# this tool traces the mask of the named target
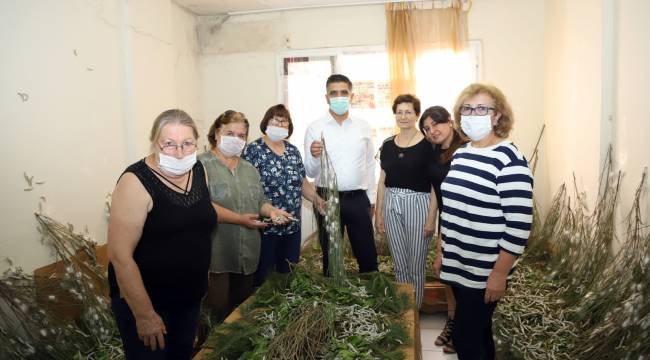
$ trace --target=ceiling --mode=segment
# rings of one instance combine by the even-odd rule
[[[250,13],[304,8],[330,6],[353,5],[373,4],[391,2],[391,0],[289,0],[172,0],[177,4],[198,15],[212,15],[242,13]]]

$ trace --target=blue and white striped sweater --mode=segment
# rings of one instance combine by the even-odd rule
[[[529,235],[532,222],[532,175],[525,158],[510,141],[504,141],[494,146],[486,148],[475,148],[468,144],[458,149],[454,154],[449,172],[441,187],[443,202],[441,221],[443,256],[441,279],[448,283],[473,288],[485,288],[488,277],[501,250],[518,256],[523,253]]]

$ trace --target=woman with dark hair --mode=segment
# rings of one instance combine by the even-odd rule
[[[288,109],[282,104],[277,104],[267,110],[261,122],[260,126],[263,136],[247,145],[244,150],[242,157],[253,165],[259,172],[264,193],[275,207],[287,211],[292,217],[290,223],[282,226],[268,226],[262,231],[261,242],[261,250],[258,267],[254,277],[254,286],[261,286],[270,271],[276,271],[280,273],[288,273],[290,269],[289,263],[296,264],[299,259],[301,239],[301,215],[302,195],[320,209],[324,208],[324,201],[318,195],[314,186],[307,180],[301,155],[297,147],[287,141],[293,131],[293,123]]]
[[[271,223],[278,225],[287,223],[292,215],[283,210],[275,208],[266,197],[260,183],[260,175],[253,165],[239,157],[247,141],[249,123],[243,113],[229,110],[219,116],[210,127],[208,134],[211,150],[198,156],[207,171],[209,193],[213,202],[236,213],[244,214],[227,223],[221,224],[212,232],[212,253],[209,277],[209,286],[206,303],[216,321],[220,321],[249,296],[253,293],[253,275],[257,269],[260,253],[260,236],[259,229],[267,226],[264,222],[257,220],[258,216],[268,218]]]
[[[449,170],[453,153],[461,146],[467,142],[467,139],[456,129],[449,113],[443,106],[434,106],[425,110],[419,120],[419,128],[429,142],[433,144],[433,157],[434,161],[430,163],[429,174],[436,196],[439,212],[443,210],[442,196],[440,187]],[[450,286],[446,285],[445,290],[447,302],[447,310],[448,318],[442,331],[435,341],[435,345],[439,346],[443,346],[443,352],[448,353],[455,353],[451,337],[453,330],[456,305],[452,290]],[[437,243],[438,252],[441,252],[441,240],[438,236]],[[440,221],[438,221],[438,230],[440,227]]]
[[[431,184],[426,172],[433,157],[432,148],[415,126],[420,112],[420,101],[415,95],[399,95],[394,101],[392,108],[400,133],[385,139],[380,150],[381,170],[377,190],[377,210],[375,214],[375,224],[379,233],[385,232],[394,264],[395,277],[398,282],[414,284],[417,309],[421,306],[424,289],[426,261],[429,243],[434,230],[436,206]]]
[[[499,300],[504,296],[507,283],[515,268],[517,258],[523,254],[531,229],[533,204],[532,199],[533,178],[526,159],[508,138],[514,119],[511,108],[502,92],[494,86],[473,83],[461,92],[454,108],[455,118],[460,120],[461,130],[472,140],[454,152],[449,172],[441,186],[443,205],[441,217],[442,251],[438,253],[434,268],[440,275],[440,280],[451,286],[456,300],[457,312],[454,319],[453,342],[460,360],[495,359],[495,347],[492,331],[492,316]]]

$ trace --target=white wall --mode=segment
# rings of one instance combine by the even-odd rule
[[[112,190],[119,175],[126,165],[147,154],[149,128],[156,115],[167,108],[180,107],[198,115],[200,102],[196,18],[169,1],[154,0],[126,1],[28,1],[10,0],[0,2],[0,40],[3,45],[0,72],[0,107],[4,110],[1,120],[4,137],[1,145],[3,174],[0,195],[3,203],[0,214],[0,257],[7,257],[28,271],[54,261],[47,248],[40,243],[33,212],[38,210],[39,198],[46,198],[42,209],[52,217],[72,224],[81,231],[86,225],[89,232],[100,244],[106,241],[106,219],[104,209],[105,196]],[[27,192],[23,172],[44,183]],[[29,99],[23,103],[17,92],[29,94]],[[3,261],[0,272],[8,266]]]
[[[517,1],[513,0],[481,0],[474,1],[468,18],[470,39],[478,39],[482,40],[483,66],[482,82],[490,83],[500,88],[507,97],[514,113],[515,123],[510,138],[529,160],[533,152],[544,121],[544,75],[542,70],[544,65],[544,18],[541,14],[545,11],[546,1],[542,0]],[[549,194],[547,158],[542,155],[538,161],[534,178],[534,192],[536,200],[542,210],[549,204]],[[548,145],[547,133],[539,147],[541,152]]]
[[[250,140],[260,136],[258,125],[266,109],[278,100],[276,53],[290,49],[305,49],[367,45],[384,45],[386,40],[386,24],[383,4],[340,8],[326,8],[226,17],[200,17],[200,39],[203,55],[201,59],[203,110],[203,117],[213,119],[220,113],[229,108],[244,112],[252,122]],[[543,81],[544,21],[544,1],[488,0],[475,1],[469,16],[469,38],[483,40],[483,80],[497,85],[508,95],[517,119],[511,137],[525,154],[531,154],[543,121]],[[536,193],[547,188],[545,163],[541,160],[536,178]],[[303,237],[309,235],[309,227],[303,227]]]
[[[598,189],[598,178],[601,161],[601,149],[609,144],[601,143],[601,131],[607,131],[602,122],[603,75],[606,70],[603,66],[603,54],[602,49],[603,33],[602,2],[587,0],[566,1],[562,0],[548,0],[546,14],[544,98],[545,122],[547,124],[546,143],[553,145],[545,147],[550,170],[549,183],[553,193],[565,182],[571,191],[573,187],[573,174],[575,174],[578,189],[586,191],[588,204],[593,205]]]
[[[624,175],[621,191],[621,202],[620,211],[625,214],[629,211],[634,192],[639,183],[643,169],[650,166],[649,150],[650,118],[647,110],[650,93],[648,86],[650,82],[650,71],[648,67],[650,63],[650,49],[648,17],[650,13],[650,2],[642,0],[615,1],[614,52],[614,88],[613,92],[614,114],[614,136],[615,158],[617,167],[623,171]],[[650,202],[648,198],[650,188],[646,179],[644,190],[645,196],[641,205],[647,223],[650,212]]]
[[[547,142],[553,144],[546,149],[551,171],[549,178],[550,185],[554,192],[563,182],[572,187],[575,173],[578,190],[586,192],[588,205],[593,208],[598,190],[598,179],[607,150],[612,143],[614,151],[615,168],[624,174],[620,195],[619,220],[629,211],[632,199],[644,168],[648,166],[647,135],[650,131],[650,124],[644,108],[650,93],[647,86],[650,76],[647,66],[650,61],[650,43],[646,37],[650,30],[646,17],[650,12],[650,3],[644,0],[627,0],[577,1],[549,0],[546,13],[545,96],[545,120],[548,125]],[[647,194],[641,205],[646,220],[650,209]]]

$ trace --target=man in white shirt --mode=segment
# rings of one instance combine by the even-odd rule
[[[371,136],[371,128],[366,121],[349,115],[349,105],[353,95],[351,82],[345,75],[335,74],[326,79],[326,99],[330,107],[327,114],[309,125],[305,138],[305,165],[307,176],[315,178],[318,192],[323,197],[325,184],[321,181],[320,165],[323,149],[322,136],[336,174],[340,201],[341,230],[347,229],[349,239],[361,273],[377,271],[377,258],[372,221],[374,206],[369,199],[376,200],[374,149]],[[323,254],[323,273],[328,274],[328,238],[323,217],[315,210],[319,227],[319,238]]]

